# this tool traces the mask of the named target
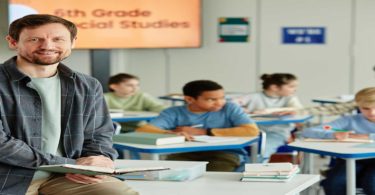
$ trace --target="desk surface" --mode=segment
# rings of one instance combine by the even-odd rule
[[[292,115],[290,116],[277,118],[267,117],[256,117],[252,118],[256,124],[261,125],[269,125],[282,124],[299,123],[303,123],[313,118],[313,116],[309,115],[296,116]],[[113,121],[120,122],[141,121],[147,121],[151,120],[155,118],[159,115],[158,113],[148,112],[127,112],[122,115],[124,116],[113,116],[112,119]]]
[[[159,96],[159,99],[174,101],[178,101],[182,102],[186,101],[184,99],[184,95],[182,94],[176,93],[172,93],[174,94],[163,95],[165,96]],[[247,93],[239,92],[226,92],[225,95],[226,99],[230,99],[229,100],[233,98],[234,97],[244,95]]]
[[[288,147],[294,150],[302,151],[312,153],[332,156],[340,158],[375,158],[375,143],[350,143],[328,142],[313,142],[297,141],[287,145]]]
[[[121,122],[139,121],[147,121],[151,120],[155,118],[159,115],[159,113],[151,112],[144,112],[140,111],[134,112],[129,111],[122,113],[122,116],[112,116],[112,121]]]
[[[239,181],[242,175],[241,173],[219,172],[207,172],[201,177],[192,181],[180,182],[158,181],[126,181],[127,184],[143,195],[152,195],[156,194],[165,195],[171,194],[186,195],[212,195],[210,194],[219,195],[231,195],[229,194],[238,195],[260,194],[285,195],[295,195],[319,181],[319,175],[308,175],[298,174],[290,181],[285,183],[265,182],[241,182]]]
[[[334,104],[339,103],[343,103],[348,102],[354,100],[354,95],[340,95],[342,96],[330,97],[321,97],[313,98],[312,101],[313,102],[325,104],[327,103]]]
[[[130,150],[134,152],[153,153],[176,153],[185,152],[204,151],[219,150],[223,150],[243,148],[259,141],[259,137],[251,137],[243,138],[245,137],[240,137],[235,141],[224,142],[218,143],[213,143],[191,142],[187,142],[179,144],[161,145],[162,146],[150,145],[141,144],[119,143],[114,143],[114,147],[123,150]]]
[[[257,125],[271,125],[282,124],[299,123],[303,123],[308,121],[314,117],[312,115],[308,115],[298,116],[291,115],[291,116],[276,118],[271,118],[273,117],[268,118],[260,117],[254,117],[253,119]]]
[[[181,94],[175,94],[171,95],[159,96],[159,99],[174,101],[179,101],[184,102],[184,96]]]

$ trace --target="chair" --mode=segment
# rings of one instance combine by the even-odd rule
[[[265,160],[264,156],[266,140],[266,134],[264,131],[260,131],[259,134],[258,151],[258,162],[262,162]],[[245,158],[241,159],[241,164],[233,171],[236,172],[243,172],[245,167],[246,162],[247,163],[251,163],[250,160],[247,150],[248,151],[252,150],[250,146],[246,147],[243,149],[247,152],[243,152],[245,153],[240,155]]]
[[[287,145],[282,145],[284,146],[280,146],[277,150],[277,152],[272,155],[271,156],[269,162],[290,162],[294,164],[299,164],[298,151],[293,150],[289,149]]]
[[[264,162],[265,158],[264,157],[266,144],[267,136],[265,132],[264,131],[260,131],[259,136],[260,142],[259,140],[258,149],[258,162]]]
[[[298,164],[299,162],[299,155],[298,151],[293,150],[288,147],[286,142],[286,144],[281,146],[277,149],[276,153],[272,154],[269,160],[269,162],[290,162],[294,164]],[[295,134],[299,131],[296,129],[294,129],[291,133],[292,140],[295,140],[296,136]]]
[[[113,124],[115,131],[114,130],[114,135],[117,135],[121,133],[121,130],[122,128],[120,123],[114,121]],[[124,152],[126,151],[116,148],[117,147],[113,147],[115,148],[119,155],[118,158],[120,159],[124,159],[125,157]],[[140,159],[140,155],[139,154],[134,152],[130,152],[129,155],[130,155],[130,159]]]
[[[114,133],[114,135],[117,135],[121,133],[121,124],[117,122],[113,121],[113,125],[115,130]]]

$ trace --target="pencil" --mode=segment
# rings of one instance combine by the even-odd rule
[[[337,132],[348,132],[351,130],[342,129],[334,128],[330,129]]]
[[[349,132],[350,130],[335,128],[331,127],[333,126],[328,125],[324,125],[323,128],[323,129],[328,130],[330,130],[338,132]]]

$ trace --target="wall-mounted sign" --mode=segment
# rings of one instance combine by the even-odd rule
[[[287,44],[325,44],[325,31],[326,33],[325,27],[283,27],[282,30],[282,43]]]
[[[246,42],[248,41],[249,33],[249,23],[248,18],[228,18],[221,17],[219,20],[218,35],[219,33],[219,42]]]
[[[61,0],[57,1],[39,0],[9,0],[9,17],[11,21],[23,16],[31,14],[49,14],[59,16],[74,22],[78,28],[78,36],[76,44],[76,48],[84,49],[103,48],[101,49],[124,48],[166,48],[189,47],[201,47],[201,0]]]

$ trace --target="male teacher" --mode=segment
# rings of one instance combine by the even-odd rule
[[[99,175],[95,176],[88,176],[77,174],[54,174],[38,171],[37,168],[42,165],[65,164],[89,165],[113,168],[117,154],[112,148],[113,127],[102,94],[102,88],[97,80],[89,76],[73,71],[60,62],[69,56],[76,40],[77,28],[72,22],[52,15],[38,15],[29,15],[14,21],[9,28],[9,33],[6,37],[9,47],[16,51],[17,55],[0,65],[0,194],[53,194],[57,195],[76,194],[112,194],[139,194],[125,185],[125,183],[112,177]]]

